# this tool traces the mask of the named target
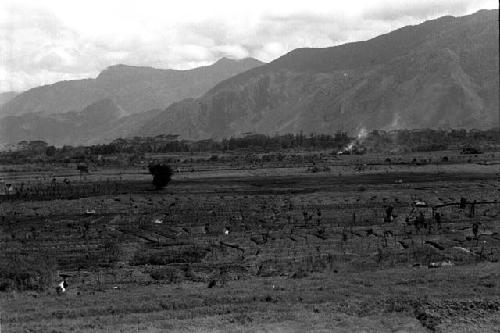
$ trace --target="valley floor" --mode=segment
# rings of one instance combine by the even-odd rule
[[[499,153],[491,153],[471,162],[447,152],[450,162],[443,163],[441,156],[431,153],[418,156],[435,162],[421,164],[403,163],[414,156],[401,156],[401,163],[379,158],[374,162],[369,156],[320,159],[313,164],[265,165],[256,166],[206,163],[206,165],[179,163],[180,171],[164,191],[151,191],[150,176],[142,169],[98,169],[83,177],[62,167],[56,171],[26,168],[10,173],[18,182],[24,182],[25,194],[14,197],[2,196],[0,240],[2,266],[0,286],[1,332],[262,332],[500,332],[500,194]],[[67,292],[60,294],[54,292],[61,273],[69,275]],[[43,275],[43,268],[52,274],[45,290],[37,290],[37,277]],[[414,224],[419,215],[424,217],[423,226]],[[62,178],[71,179],[71,185],[63,185]],[[460,199],[465,197],[466,205],[460,208]],[[435,219],[435,212],[440,212],[441,221]],[[472,228],[478,224],[477,237]]]

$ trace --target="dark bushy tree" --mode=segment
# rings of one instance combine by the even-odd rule
[[[170,166],[169,165],[161,164],[154,164],[149,166],[149,171],[153,176],[153,180],[152,182],[156,189],[159,190],[167,186],[171,179],[173,172]]]
[[[46,155],[50,157],[55,156],[56,152],[56,147],[54,146],[48,146],[46,149]]]

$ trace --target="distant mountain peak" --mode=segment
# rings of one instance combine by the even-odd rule
[[[234,59],[230,59],[230,58],[224,56],[224,57],[221,58],[214,63],[214,64],[227,62],[230,61],[234,61]]]
[[[218,65],[232,63],[247,63],[264,64],[263,62],[259,60],[252,57],[241,58],[239,59],[233,58],[229,58],[224,56],[215,62],[213,65]]]
[[[152,67],[117,64],[106,68],[94,79],[63,81],[31,89],[15,97],[5,95],[6,103],[0,107],[0,142],[14,142],[29,138],[43,138],[55,144],[76,144],[92,142],[101,142],[105,139],[111,139],[127,134],[129,128],[138,127],[153,114],[149,110],[162,110],[171,104],[186,98],[200,97],[219,82],[240,73],[261,65],[261,63],[250,60],[224,60],[221,65],[213,65],[186,70],[158,69]],[[31,123],[29,130],[19,130],[25,123]],[[75,128],[78,123],[78,131],[66,130]]]

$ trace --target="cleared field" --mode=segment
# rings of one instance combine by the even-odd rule
[[[8,332],[41,331],[241,331],[394,331],[495,332],[500,326],[500,264],[500,200],[499,154],[492,152],[476,158],[445,152],[402,156],[334,156],[315,152],[304,158],[288,157],[256,163],[232,156],[229,161],[205,162],[186,162],[180,158],[173,165],[179,171],[165,190],[153,192],[148,173],[143,168],[117,169],[95,169],[83,177],[70,168],[53,171],[26,168],[15,171],[14,183],[24,185],[23,194],[4,196],[0,205],[2,261],[27,256],[52,258],[59,273],[70,274],[68,292],[58,296],[52,288],[45,291],[2,292],[2,330]],[[63,184],[62,178],[70,179],[70,184]],[[474,235],[473,224],[479,225]]]

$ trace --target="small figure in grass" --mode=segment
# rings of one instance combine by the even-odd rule
[[[60,282],[56,288],[57,295],[65,292],[68,287],[68,284],[66,280],[69,275],[64,274],[60,274],[60,277],[64,278],[62,279],[64,280]]]
[[[475,215],[475,206],[477,202],[475,199],[471,204],[470,207],[469,215],[472,219]]]
[[[415,225],[417,233],[419,232],[421,227],[425,228],[425,218],[423,212],[420,212],[418,216],[416,217],[415,221]]]
[[[388,223],[392,222],[393,218],[393,214],[392,216],[393,210],[394,208],[390,205],[388,205],[385,209],[386,216],[385,217],[384,222]]]
[[[479,224],[478,222],[474,222],[472,225],[472,229],[474,236],[474,237],[477,241],[478,238]]]
[[[466,198],[462,197],[461,196],[459,208],[461,209],[465,209],[466,208],[467,200]]]
[[[435,212],[434,215],[434,219],[439,229],[440,227],[441,229],[441,214],[439,212]]]

